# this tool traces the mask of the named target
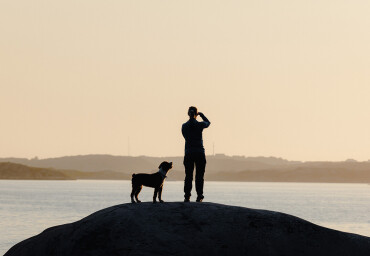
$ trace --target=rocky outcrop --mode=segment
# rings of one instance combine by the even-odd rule
[[[370,255],[370,238],[358,235],[336,231],[315,225],[311,223],[293,216],[276,212],[223,205],[211,203],[166,203],[160,204],[142,203],[140,204],[123,204],[104,209],[74,223],[53,227],[12,247],[4,256],[29,256],[33,255],[42,256],[59,255],[78,256],[89,255],[93,256],[126,255],[271,255],[295,255],[331,255],[342,256],[347,255],[366,256]]]

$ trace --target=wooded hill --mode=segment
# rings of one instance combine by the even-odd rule
[[[206,179],[220,181],[255,181],[278,182],[338,182],[361,183],[370,183],[370,161],[358,162],[353,160],[349,160],[340,162],[311,162],[289,161],[281,158],[271,157],[253,157],[227,156],[222,154],[214,156],[207,156]],[[159,164],[163,161],[169,161],[173,162],[173,168],[168,175],[168,180],[184,180],[184,174],[183,157],[154,157],[140,156],[136,157],[103,155],[83,155],[79,156],[68,156],[56,158],[41,159],[11,158],[0,158],[0,162],[8,162],[0,165],[0,179],[131,179],[132,173],[151,173],[157,171]],[[23,166],[12,166],[9,162],[15,164],[20,164]]]

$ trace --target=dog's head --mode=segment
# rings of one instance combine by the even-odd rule
[[[167,172],[172,168],[172,162],[169,162],[165,161],[161,163],[158,168],[163,170]]]

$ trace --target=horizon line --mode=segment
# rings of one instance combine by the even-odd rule
[[[32,157],[13,157],[15,156],[7,157],[0,157],[0,159],[8,158],[21,159],[26,159],[31,161],[34,160],[40,160],[53,159],[67,157],[91,156],[107,156],[118,157],[137,158],[141,157],[156,158],[179,158],[184,157],[180,155],[176,156],[160,156],[138,155],[121,155],[97,153],[93,153],[91,154],[87,154],[67,155],[51,157],[39,158],[38,156]],[[243,159],[252,158],[272,158],[284,160],[290,162],[298,162],[302,163],[313,162],[359,162],[357,163],[366,162],[370,162],[370,159],[368,160],[359,161],[355,159],[351,158],[348,158],[344,160],[309,160],[305,161],[301,160],[290,160],[282,157],[270,156],[261,156],[263,155],[256,156],[234,155],[228,155],[224,153],[218,153],[214,154],[205,155],[208,157],[218,157],[241,158],[245,158]]]

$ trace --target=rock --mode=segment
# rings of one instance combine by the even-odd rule
[[[159,204],[146,203],[136,204],[123,204],[104,209],[74,223],[57,226],[47,229],[40,234],[19,243],[10,249],[4,256],[52,256],[65,255],[71,256],[150,255],[288,255],[333,255],[337,256],[346,255],[366,256],[370,255],[370,238],[358,235],[333,230],[319,226],[293,216],[277,212],[244,208],[211,203],[183,203],[175,202]]]

